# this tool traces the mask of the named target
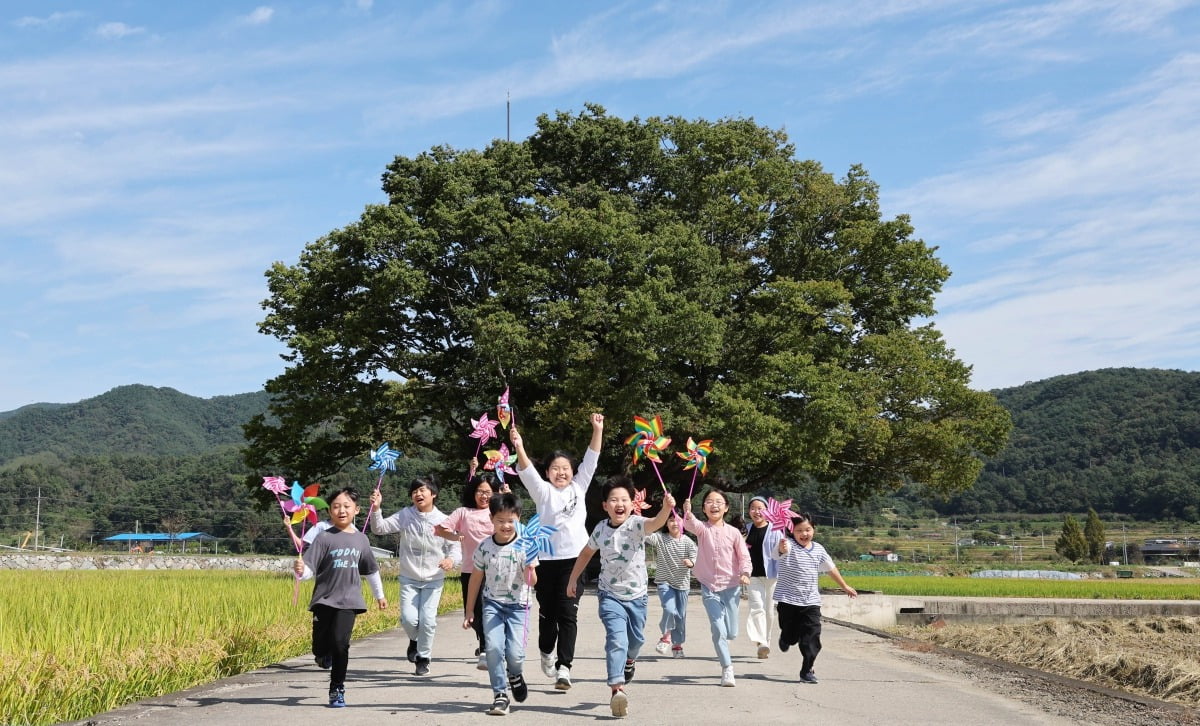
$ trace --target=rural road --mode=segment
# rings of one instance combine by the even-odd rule
[[[849,628],[826,623],[823,635],[824,648],[817,662],[818,686],[798,683],[800,656],[794,649],[759,661],[744,634],[732,645],[737,681],[735,688],[719,688],[719,672],[702,607],[695,593],[689,600],[687,658],[660,657],[652,648],[660,610],[655,596],[651,595],[647,645],[639,661],[635,680],[628,686],[629,714],[624,721],[635,723],[738,724],[742,723],[941,724],[956,726],[1002,724],[1169,723],[1177,719],[1147,712],[1144,706],[1111,699],[1085,698],[1011,674],[998,675],[976,665],[940,655],[907,650],[895,642]],[[473,635],[461,629],[461,616],[444,615],[439,622],[430,676],[416,677],[405,657],[406,637],[398,629],[353,642],[346,688],[347,709],[326,708],[327,672],[316,669],[311,657],[300,657],[211,684],[126,706],[76,723],[98,726],[232,726],[322,722],[369,726],[412,718],[424,724],[479,724],[492,700],[485,672],[475,670]],[[537,665],[536,634],[531,632],[525,672],[531,690],[527,702],[513,705],[509,720],[524,724],[564,724],[611,720],[604,669],[603,630],[597,618],[595,593],[589,589],[582,602],[573,689],[557,692]],[[530,618],[536,631],[536,604]]]

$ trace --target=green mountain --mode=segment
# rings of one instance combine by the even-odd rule
[[[935,505],[936,510],[949,514],[1011,512],[1034,513],[1082,512],[1091,507],[1102,513],[1130,514],[1138,519],[1169,519],[1200,520],[1200,373],[1169,370],[1120,368],[1065,375],[992,392],[1012,415],[1014,426],[1008,447],[987,464],[975,488],[948,503]]]
[[[102,395],[71,404],[36,404],[0,414],[0,466],[17,458],[48,452],[62,459],[74,456],[111,454],[183,455],[200,453],[225,445],[243,443],[242,425],[254,415],[266,410],[270,398],[265,391],[206,399],[196,398],[170,388],[130,385],[116,388]]]

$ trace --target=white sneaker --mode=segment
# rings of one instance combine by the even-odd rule
[[[623,690],[618,690],[611,695],[610,706],[611,712],[614,717],[621,718],[627,715],[628,709],[628,699]]]
[[[541,668],[543,673],[547,678],[554,679],[557,674],[555,667],[555,659],[553,654],[541,653]]]
[[[481,653],[478,657],[476,666],[477,670],[481,670],[485,671],[488,669],[486,655]]]
[[[732,687],[736,686],[734,672],[732,666],[723,667],[720,685],[723,687]]]
[[[557,669],[557,678],[555,684],[555,688],[561,691],[565,691],[570,689],[572,685],[570,678],[570,668],[563,666]]]
[[[656,644],[655,649],[658,654],[662,655],[666,655],[669,651],[671,644],[670,639],[666,640],[661,640]]]

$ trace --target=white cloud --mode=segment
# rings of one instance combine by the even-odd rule
[[[66,12],[54,12],[45,17],[25,16],[12,21],[12,25],[19,28],[34,27],[41,27],[54,26],[72,20],[83,17],[83,13],[79,11],[70,11]]]
[[[272,18],[274,14],[274,9],[268,6],[259,6],[247,15],[239,18],[240,23],[248,25],[262,25],[268,23]]]
[[[100,25],[96,28],[96,34],[103,38],[110,39],[117,39],[132,35],[140,34],[145,32],[145,27],[136,27],[130,26],[122,22],[108,22]]]

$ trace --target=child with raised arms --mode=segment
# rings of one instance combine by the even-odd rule
[[[683,658],[683,645],[686,639],[687,600],[691,585],[691,570],[695,565],[697,550],[696,543],[682,532],[682,521],[680,517],[669,516],[666,526],[666,532],[655,532],[647,537],[646,544],[654,549],[656,563],[655,582],[662,610],[659,626],[661,637],[655,648],[658,653],[664,655],[670,651],[675,658]]]
[[[818,585],[819,573],[825,572],[852,598],[857,597],[857,591],[846,583],[826,550],[813,540],[815,531],[810,514],[799,514],[792,517],[791,538],[781,538],[771,555],[778,563],[778,581],[774,592],[780,630],[779,645],[781,651],[787,651],[791,645],[798,645],[802,658],[800,682],[815,685],[818,681],[813,669],[815,660],[821,649],[821,597]]]
[[[527,564],[524,552],[516,543],[521,510],[520,501],[511,493],[499,493],[490,498],[489,507],[494,533],[480,543],[473,556],[474,569],[466,591],[464,629],[472,628],[476,600],[482,596],[485,652],[493,700],[489,715],[508,715],[510,707],[509,688],[514,701],[525,702],[529,688],[523,678],[524,642],[527,609],[531,595],[530,587],[537,582],[536,559]]]
[[[437,478],[431,475],[413,480],[409,487],[411,504],[385,519],[382,515],[382,494],[378,489],[372,493],[371,502],[374,507],[370,523],[371,531],[376,534],[396,533],[399,539],[398,558],[401,599],[400,620],[408,639],[407,659],[415,665],[415,676],[428,675],[437,621],[437,612],[443,590],[445,573],[458,566],[461,558],[461,549],[458,541],[448,541],[435,535],[435,528],[448,518],[435,504],[439,490]]]
[[[623,686],[632,680],[638,655],[643,644],[647,605],[647,576],[644,547],[646,536],[665,524],[676,501],[664,490],[662,507],[656,517],[649,519],[636,513],[633,504],[635,493],[632,482],[626,477],[614,477],[605,484],[602,491],[602,508],[609,517],[596,525],[576,561],[566,585],[568,597],[577,598],[578,581],[591,558],[598,552],[602,563],[598,583],[599,617],[605,629],[606,637],[605,648],[611,712],[614,717],[625,717],[628,707],[628,699]]]
[[[544,461],[543,472],[539,473],[524,448],[522,438],[515,424],[510,427],[510,438],[518,457],[517,472],[535,504],[541,523],[558,529],[551,537],[551,553],[541,559],[536,592],[539,607],[539,627],[538,642],[542,671],[547,678],[555,679],[555,689],[568,690],[571,686],[570,670],[572,666],[577,635],[578,597],[567,597],[567,578],[587,539],[585,497],[598,463],[603,436],[603,414],[593,413],[590,417],[592,432],[590,441],[577,470],[567,452],[554,451]]]
[[[367,607],[362,594],[361,578],[365,577],[380,610],[388,608],[381,577],[368,538],[354,527],[354,519],[359,512],[357,492],[350,487],[336,491],[329,502],[331,527],[321,532],[294,565],[294,571],[300,579],[316,579],[309,608],[312,613],[312,639],[313,653],[319,663],[331,669],[327,705],[336,708],[346,707],[344,687],[351,636],[357,615],[366,611]]]
[[[712,488],[705,496],[703,502],[704,521],[698,520],[691,512],[690,501],[685,508],[685,528],[697,536],[698,554],[694,575],[701,585],[702,602],[710,623],[710,630],[715,650],[722,669],[720,686],[733,687],[736,683],[728,642],[736,639],[738,632],[738,610],[740,602],[740,587],[749,583],[751,568],[750,556],[741,532],[724,520],[728,510],[728,501],[724,491]]]

